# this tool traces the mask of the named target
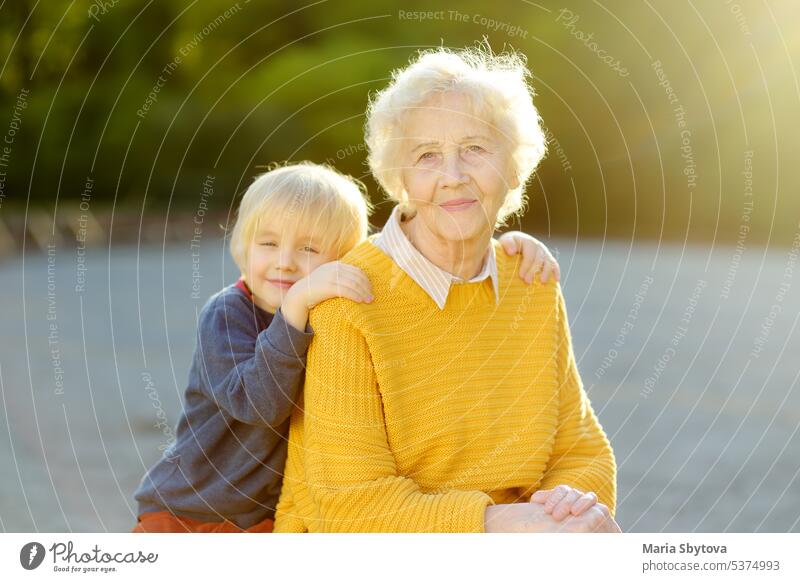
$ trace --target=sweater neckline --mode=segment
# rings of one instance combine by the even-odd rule
[[[400,291],[406,296],[418,303],[422,303],[435,308],[436,312],[452,309],[462,310],[479,306],[493,309],[497,307],[495,291],[491,279],[487,278],[478,282],[459,282],[451,285],[446,301],[444,310],[440,310],[438,306],[425,290],[382,250],[372,242],[379,234],[371,235],[363,244],[361,249],[354,249],[353,259],[360,260],[367,264],[358,266],[371,268],[380,273],[385,273],[389,281],[390,292]],[[495,254],[498,271],[498,282],[501,287],[506,269],[503,259],[498,256],[499,243],[492,238],[492,250]]]

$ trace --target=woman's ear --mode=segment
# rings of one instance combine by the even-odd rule
[[[508,178],[507,180],[508,186],[509,191],[517,189],[520,185],[520,181],[518,173],[514,163],[511,161],[509,161],[509,166],[506,173]]]
[[[407,190],[403,184],[403,188],[400,194],[400,200],[399,204],[404,210],[408,210],[414,212],[415,210],[415,206],[411,200]]]
[[[412,218],[416,215],[417,211],[416,207],[409,199],[407,192],[404,190],[402,194],[401,202],[399,203],[401,215],[405,221]]]
[[[516,190],[520,185],[520,181],[518,176],[516,172],[512,170],[510,174],[510,178],[508,184],[510,190]]]

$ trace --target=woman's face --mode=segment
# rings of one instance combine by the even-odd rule
[[[411,204],[417,209],[417,216],[428,230],[438,238],[450,241],[466,241],[491,235],[500,209],[508,192],[519,185],[513,174],[508,144],[490,124],[472,114],[470,104],[465,96],[457,93],[444,93],[435,97],[423,106],[408,113],[405,120],[404,137],[401,146],[402,180]]]

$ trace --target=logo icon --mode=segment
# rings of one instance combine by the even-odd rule
[[[23,546],[20,552],[20,562],[23,568],[27,570],[32,570],[40,566],[45,557],[45,549],[43,545],[37,542],[29,542]]]

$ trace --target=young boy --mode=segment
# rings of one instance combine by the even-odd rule
[[[308,312],[314,305],[336,296],[366,303],[372,300],[369,282],[361,270],[337,260],[367,236],[370,207],[356,181],[324,166],[304,163],[277,168],[258,177],[244,195],[230,241],[231,252],[243,278],[211,297],[199,315],[197,343],[175,442],[144,477],[134,496],[138,503],[138,522],[133,532],[272,532],[274,509],[280,494],[287,449],[288,419],[304,382],[305,356],[314,333],[308,325]],[[558,277],[558,266],[541,243],[522,233],[509,233],[500,238],[508,254],[523,254],[520,276],[530,282],[535,272]]]

